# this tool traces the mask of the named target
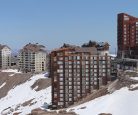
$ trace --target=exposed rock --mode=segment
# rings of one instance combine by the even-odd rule
[[[22,106],[26,106],[31,104],[31,102],[35,99],[31,99],[27,101],[22,104]]]
[[[82,107],[79,109],[86,109],[86,106]]]
[[[109,113],[100,113],[102,114],[98,114],[101,115],[113,115]]]
[[[22,112],[17,112],[12,115],[18,115]]]
[[[51,85],[51,79],[49,78],[45,79],[40,79],[35,82],[35,83],[30,87],[36,91],[39,91],[46,88]]]
[[[31,114],[28,115],[78,115],[74,112],[68,112],[65,110],[60,110],[59,112],[55,111],[48,111],[42,110],[39,108],[32,110]]]

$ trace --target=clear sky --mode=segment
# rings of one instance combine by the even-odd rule
[[[110,49],[111,53],[115,51],[117,38],[117,14],[123,12],[138,17],[138,0],[0,0],[0,43],[9,45],[13,49],[18,49],[22,48],[25,44],[30,42],[34,43],[38,42],[44,45],[48,48],[47,49],[51,50],[60,46],[64,43],[68,43],[76,45],[80,45],[90,40],[101,41],[108,41],[111,45]]]

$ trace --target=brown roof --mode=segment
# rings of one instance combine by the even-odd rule
[[[38,44],[32,44],[30,43],[26,45],[23,47],[24,48],[19,51],[24,52],[29,52],[27,51],[34,52],[46,52],[45,47],[46,46],[41,45],[37,43]]]
[[[4,45],[0,44],[0,49],[1,51],[4,47],[8,47],[10,49],[7,45]]]
[[[94,55],[98,54],[97,53],[97,48],[95,47],[82,47],[68,44],[64,44],[63,46],[57,49],[53,50],[54,51],[60,51],[71,50],[76,52],[77,53],[82,53],[80,52],[85,53],[90,53]]]

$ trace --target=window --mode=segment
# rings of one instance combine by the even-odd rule
[[[60,81],[63,81],[63,78],[60,78]]]
[[[61,61],[56,62],[59,64],[63,64],[63,62]]]
[[[57,97],[57,93],[54,93],[54,97]]]
[[[60,85],[63,85],[63,82],[59,82]]]
[[[124,17],[124,21],[128,21],[129,19],[129,17],[125,15]]]
[[[72,101],[72,98],[69,98],[69,101]]]
[[[72,56],[69,56],[69,60],[72,60]]]
[[[86,64],[89,64],[89,61],[86,61]]]
[[[72,82],[69,82],[69,85],[72,85]]]
[[[58,102],[58,105],[63,105],[65,103],[61,102]]]
[[[63,57],[59,57],[59,60],[63,60]]]
[[[72,77],[72,75],[73,74],[69,73],[69,77]]]
[[[60,90],[60,93],[63,93],[63,90]]]
[[[94,57],[94,60],[97,60],[97,57]]]
[[[105,68],[105,65],[101,66],[104,68]]]
[[[105,72],[105,69],[103,69],[102,72]]]
[[[57,71],[58,73],[62,73],[64,71],[62,69],[58,69]]]
[[[72,68],[71,64],[70,66],[69,64],[69,68]]]
[[[63,101],[63,98],[60,98],[60,101]]]
[[[97,72],[97,69],[94,69],[94,72]]]
[[[94,65],[94,68],[97,68],[97,65]]]
[[[86,72],[89,72],[89,69],[86,69]]]
[[[94,82],[94,85],[97,85],[97,82]]]
[[[63,94],[60,94],[60,97],[63,97]]]
[[[103,77],[104,76],[107,74],[103,73]]]
[[[58,75],[61,77],[63,77],[63,74],[61,73]]]
[[[77,56],[77,60],[80,60],[80,56]]]
[[[60,89],[63,89],[63,86],[60,86]]]
[[[69,64],[72,64],[71,60],[70,62],[69,60]]]
[[[86,73],[86,77],[90,76],[88,75],[90,74]]]
[[[94,73],[94,76],[97,76],[97,73]]]
[[[59,65],[59,68],[62,69],[63,67],[63,65]]]
[[[69,89],[72,89],[72,86],[69,86]]]

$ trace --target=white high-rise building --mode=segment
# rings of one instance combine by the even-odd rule
[[[0,43],[0,67],[1,69],[5,69],[10,68],[11,64],[11,49],[6,45],[1,45]]]
[[[46,71],[47,67],[46,65],[47,59],[46,60],[47,56],[47,53],[45,49],[45,46],[38,44],[32,44],[30,43],[26,45],[23,47],[24,48],[20,50],[18,57],[18,66],[21,71],[28,72],[39,72]]]

